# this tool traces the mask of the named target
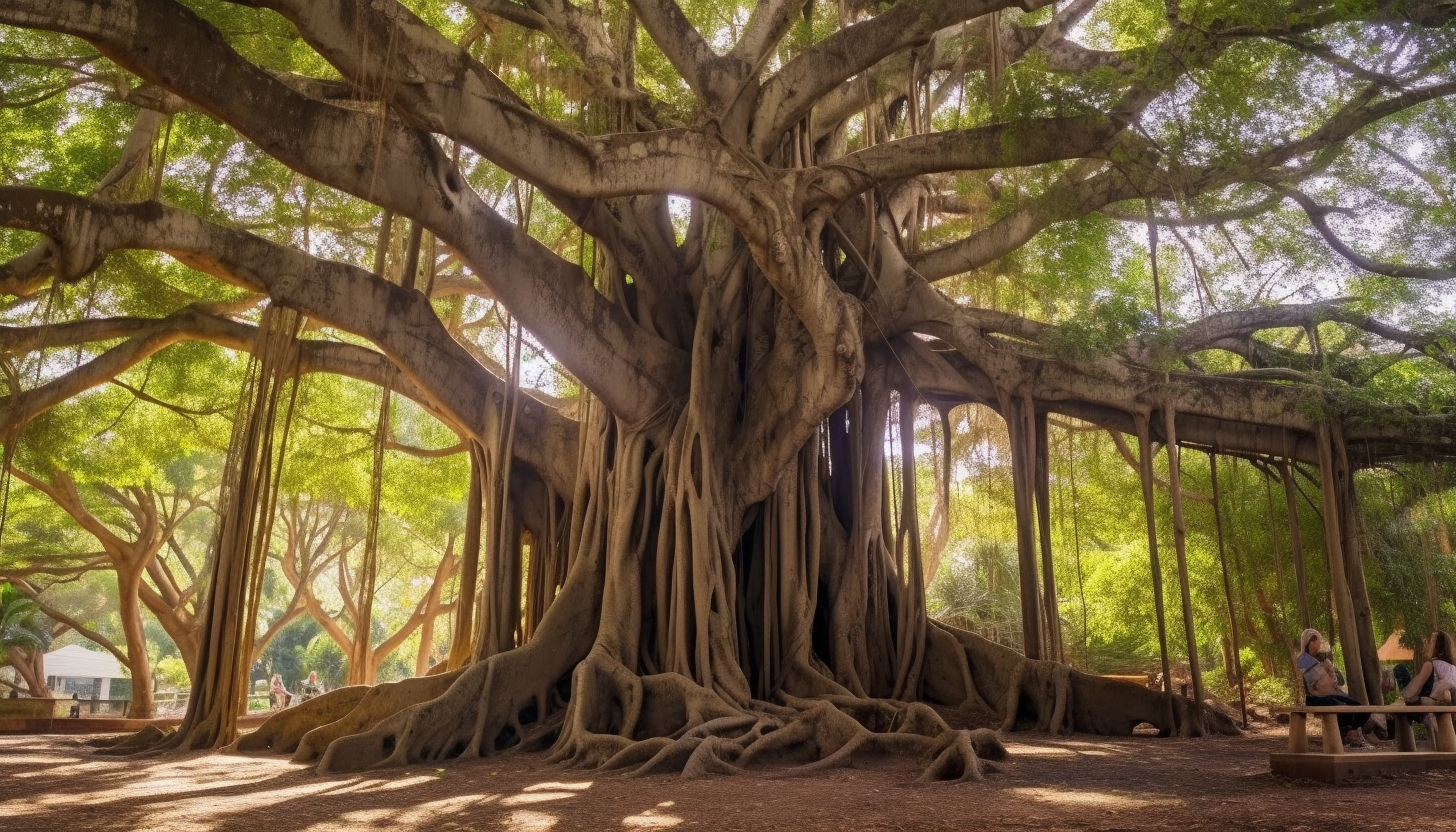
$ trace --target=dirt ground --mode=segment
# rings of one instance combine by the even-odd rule
[[[323,776],[280,759],[198,754],[128,760],[95,756],[77,737],[0,736],[0,829],[32,832],[104,830],[323,832],[331,830],[567,832],[571,830],[668,829],[800,831],[1033,829],[1038,830],[1298,830],[1340,832],[1359,829],[1456,830],[1456,770],[1367,780],[1337,787],[1275,777],[1268,771],[1267,754],[1283,745],[1282,732],[1265,730],[1242,737],[1191,740],[1014,734],[1008,746],[1013,758],[980,783],[913,786],[915,771],[907,761],[808,777],[742,776],[686,781],[670,776],[633,779],[550,767],[539,754],[378,772],[360,776]]]

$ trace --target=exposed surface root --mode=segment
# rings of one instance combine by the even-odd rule
[[[918,783],[979,780],[1007,753],[995,730],[953,728],[932,705],[850,695],[836,684],[794,686],[815,692],[808,697],[779,693],[774,702],[752,700],[739,704],[677,672],[639,675],[598,649],[579,662],[568,680],[551,678],[561,659],[535,642],[451,673],[365,689],[345,688],[280,714],[237,744],[237,750],[287,753],[296,745],[295,761],[318,759],[320,771],[332,772],[551,748],[551,760],[564,766],[639,775],[679,772],[686,778],[754,770],[788,776],[871,765],[889,756],[914,757],[925,763]],[[943,680],[935,688],[962,700],[940,708],[960,726],[963,713],[987,714],[982,701],[1000,702],[997,719],[1003,731],[1018,728],[1125,735],[1146,721],[1168,735],[1179,731],[1238,733],[1230,719],[1180,697],[1172,701],[1173,724],[1167,724],[1168,707],[1160,693],[1123,682],[1079,673],[1057,663],[1034,661],[966,633],[939,627],[934,641],[957,643],[960,651],[936,650],[925,671]]]
[[[280,754],[291,754],[295,752],[304,736],[317,727],[330,724],[348,715],[373,689],[368,686],[356,685],[334,690],[274,714],[253,732],[242,735],[224,750],[242,753],[270,752]]]
[[[1016,652],[969,633],[941,625],[941,629],[955,637],[964,648],[971,673],[985,699],[1002,703],[1002,731],[1024,728],[1055,732],[1063,730],[1115,736],[1131,734],[1134,728],[1143,723],[1152,724],[1163,736],[1216,734],[1233,735],[1240,731],[1229,716],[1180,696],[1171,696],[1171,708],[1165,703],[1164,694],[1127,682],[1086,674],[1057,663],[1027,660]]]
[[[370,725],[359,715],[360,726],[350,726],[353,732],[333,736],[318,765],[321,772],[356,771],[372,767],[441,761],[462,756],[482,757],[512,749],[541,749],[556,741],[567,690],[555,673],[563,658],[542,642],[533,642],[523,647],[496,655],[451,674],[428,678],[437,682],[438,687],[420,691],[417,697]]]
[[[109,741],[102,747],[98,747],[95,753],[103,755],[129,755],[148,750],[167,739],[172,734],[174,729],[168,729],[164,730],[153,725],[148,725],[133,734],[124,737],[117,741]]]
[[[411,705],[434,698],[444,692],[458,676],[459,672],[413,678],[394,683],[377,685],[369,689],[353,708],[336,720],[319,726],[307,732],[299,743],[292,759],[296,762],[313,762],[321,759],[335,740],[373,727]]]
[[[922,757],[927,763],[921,782],[979,780],[989,768],[983,760],[1004,758],[1005,750],[992,731],[952,730],[929,705],[860,698],[843,693],[803,698],[784,695],[779,703],[752,701],[741,707],[682,675],[669,673],[639,677],[605,656],[594,655],[580,665],[572,678],[576,690],[561,738],[551,760],[570,766],[640,775],[679,772],[686,778],[764,769],[789,776],[867,764],[889,755]]]
[[[319,760],[320,771],[335,772],[552,748],[551,760],[566,766],[637,775],[679,772],[687,778],[752,770],[788,776],[873,764],[890,756],[915,757],[924,763],[919,783],[979,780],[1007,753],[993,729],[953,728],[931,704],[851,695],[816,666],[790,667],[775,701],[739,700],[678,673],[638,674],[598,647],[574,664],[555,641],[535,641],[457,671],[368,689],[346,688],[282,713],[236,745],[239,750],[295,751],[295,761]],[[993,713],[983,703],[995,701],[999,727],[1125,735],[1146,721],[1168,735],[1179,731],[1237,733],[1230,719],[1177,697],[1170,708],[1161,694],[1135,685],[1078,673],[1061,664],[1031,660],[973,635],[937,625],[927,637],[926,692],[958,726],[963,715]]]

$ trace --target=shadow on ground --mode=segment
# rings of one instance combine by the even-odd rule
[[[912,787],[917,770],[908,762],[807,777],[745,776],[686,781],[671,777],[629,778],[553,768],[536,755],[325,777],[280,759],[201,754],[131,759],[96,757],[77,738],[53,736],[0,736],[0,827],[35,832],[264,830],[268,832],[509,830],[513,832],[667,829],[817,831],[1019,829],[1056,830],[1342,830],[1381,821],[1412,830],[1456,829],[1456,771],[1371,779],[1340,787],[1290,781],[1269,774],[1266,755],[1282,746],[1282,735],[1267,731],[1243,737],[1182,740],[1012,735],[1012,759],[981,783]]]

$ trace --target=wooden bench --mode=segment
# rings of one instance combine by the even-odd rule
[[[1433,768],[1456,768],[1456,727],[1453,723],[1456,706],[1442,705],[1361,705],[1357,706],[1308,706],[1291,709],[1287,753],[1270,755],[1271,769],[1275,774],[1334,783],[1353,777],[1427,770]],[[1381,714],[1393,717],[1398,752],[1345,753],[1337,716],[1350,713],[1363,714]],[[1411,720],[1429,714],[1435,717],[1434,751],[1417,752]],[[1308,743],[1307,722],[1309,716],[1318,717],[1321,723],[1322,747],[1321,752],[1310,752]]]

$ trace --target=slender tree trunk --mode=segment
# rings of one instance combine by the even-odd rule
[[[421,631],[414,668],[414,676],[425,676],[429,670],[434,649],[436,620],[440,614],[445,581],[455,572],[455,549],[456,537],[452,532],[448,537],[444,556],[423,602]]]
[[[470,476],[462,557],[456,602],[455,623],[452,635],[448,663],[449,669],[454,670],[466,665],[473,654],[474,625],[478,599],[478,572],[481,549],[481,528],[483,508],[483,483],[486,477],[486,461],[483,448],[476,442],[470,441]]]
[[[209,578],[197,674],[193,676],[187,713],[179,730],[162,741],[166,747],[194,750],[223,747],[236,739],[238,711],[245,706],[250,657],[268,544],[276,507],[277,484],[294,401],[299,350],[297,336],[303,318],[294,311],[273,305],[265,311],[247,383],[241,396],[225,470],[213,570]],[[281,425],[281,433],[275,446],[275,433]]]
[[[1090,651],[1088,627],[1089,617],[1081,548],[1080,521],[1080,505],[1076,472],[1075,445],[1075,432],[1069,431],[1067,436],[1068,446],[1068,477],[1071,502],[1072,537],[1078,584],[1078,593],[1082,618],[1082,656],[1084,669],[1090,665]]]
[[[1287,460],[1279,462],[1278,467],[1286,498],[1286,511],[1295,571],[1298,612],[1301,628],[1309,628],[1311,624],[1309,607],[1302,535],[1296,498],[1296,486],[1294,482],[1290,464]]]
[[[132,700],[128,713],[131,718],[149,719],[155,716],[155,705],[152,687],[152,674],[138,595],[141,576],[139,571],[123,570],[119,563],[117,571],[119,610],[123,632],[127,645],[128,667],[132,682]]]
[[[392,403],[391,391],[387,385],[382,391],[374,436],[370,500],[366,522],[367,526],[360,567],[357,576],[353,619],[352,648],[349,657],[347,680],[349,685],[372,684],[376,682],[380,657],[376,655],[373,633],[373,609],[376,595],[379,551],[378,539],[381,510],[385,444],[390,434]]]
[[[1173,726],[1172,681],[1168,650],[1161,568],[1158,557],[1157,528],[1155,505],[1153,455],[1147,414],[1135,413],[1134,420],[1139,442],[1139,471],[1143,496],[1153,592],[1163,680],[1164,715],[1168,726]]]
[[[1037,562],[1037,526],[1034,501],[1035,456],[1033,449],[1035,438],[1031,432],[1032,418],[1025,413],[1023,402],[1009,394],[1001,395],[1001,404],[1007,427],[1011,450],[1013,493],[1016,522],[1024,655],[1029,659],[1045,658],[1040,595],[1038,587]]]
[[[1332,426],[1331,435],[1333,445],[1342,550],[1344,554],[1356,635],[1355,657],[1361,667],[1361,672],[1368,703],[1379,703],[1383,701],[1378,653],[1379,642],[1375,636],[1371,609],[1363,563],[1356,487],[1353,471],[1350,467],[1342,425],[1337,423]],[[1350,655],[1348,645],[1346,655]]]
[[[1048,660],[1065,662],[1052,544],[1051,526],[1049,444],[1047,413],[1037,413],[1029,398],[1024,408],[1033,420],[1034,455],[1035,499],[1043,584],[1043,608],[1045,612],[1045,628]]]
[[[1175,551],[1179,581],[1182,612],[1194,700],[1201,704],[1204,700],[1204,696],[1196,633],[1193,614],[1186,553],[1186,533],[1181,484],[1181,451],[1179,447],[1176,428],[1176,412],[1172,406],[1164,405],[1165,430],[1167,442],[1169,491],[1172,510]]]
[[[1341,505],[1332,435],[1328,425],[1320,425],[1317,438],[1320,461],[1324,527],[1331,580],[1332,611],[1339,629],[1339,640],[1344,649],[1346,670],[1350,695],[1365,704],[1370,701],[1364,677],[1363,663],[1360,659],[1360,643],[1357,620],[1350,588],[1344,546],[1344,531],[1341,519]]]
[[[1211,449],[1208,453],[1216,539],[1228,616],[1231,647],[1231,669],[1236,679],[1240,697],[1241,724],[1246,730],[1248,722],[1247,701],[1241,659],[1241,651],[1238,630],[1238,620],[1235,611],[1233,592],[1230,577],[1225,543],[1217,465],[1217,455]]]

